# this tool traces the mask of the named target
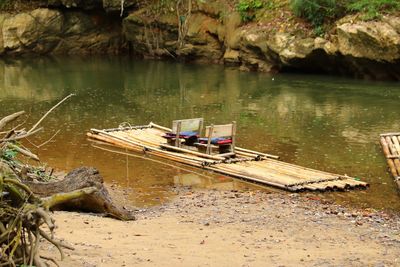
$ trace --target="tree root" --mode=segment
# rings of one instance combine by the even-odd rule
[[[32,182],[32,180],[45,181],[52,177],[46,174],[43,169],[26,165],[17,160],[16,154],[39,161],[37,156],[21,146],[18,141],[34,134],[44,128],[38,126],[52,111],[73,95],[69,95],[54,106],[27,131],[23,129],[17,129],[24,123],[20,124],[9,130],[3,129],[8,125],[23,115],[23,111],[15,113],[0,119],[0,247],[0,266],[33,266],[40,267],[49,266],[48,261],[58,265],[55,259],[40,255],[40,244],[43,239],[55,246],[60,252],[61,259],[65,258],[63,248],[72,249],[73,248],[54,239],[53,232],[55,228],[54,221],[51,217],[49,211],[57,209],[77,209],[104,213],[112,217],[124,220],[131,220],[135,218],[132,213],[116,206],[112,201],[107,190],[104,186],[102,177],[95,168],[83,168],[77,169],[68,174],[64,180],[52,183]]]

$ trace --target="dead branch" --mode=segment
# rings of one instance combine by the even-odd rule
[[[60,252],[61,258],[65,257],[62,248],[74,249],[53,238],[53,232],[55,228],[54,221],[49,214],[49,210],[68,208],[101,212],[118,219],[127,220],[135,219],[133,214],[127,210],[121,209],[114,205],[103,183],[103,179],[94,168],[80,168],[67,175],[64,180],[52,183],[34,182],[28,181],[27,178],[32,178],[38,181],[45,181],[49,178],[54,179],[45,173],[45,169],[24,164],[16,159],[16,154],[22,155],[39,162],[38,156],[16,142],[35,134],[44,128],[39,126],[46,117],[56,108],[73,95],[71,94],[59,102],[43,115],[28,131],[19,128],[22,124],[2,133],[0,139],[0,266],[48,266],[47,260],[59,265],[54,259],[40,255],[40,244],[44,240],[55,246]],[[21,116],[25,112],[21,111],[10,115],[0,120],[0,130]],[[55,135],[43,144],[49,142]],[[39,198],[39,193],[43,198]]]
[[[24,111],[19,111],[21,112],[17,112],[13,114],[7,116],[0,120],[0,130],[4,128],[8,123],[10,123],[18,118],[26,112]]]
[[[34,154],[28,150],[22,148],[14,144],[8,142],[7,147],[16,151],[17,152],[22,154],[23,155],[36,161],[40,161],[39,160],[38,156]]]
[[[45,115],[44,114],[40,120],[39,118],[39,121],[26,133],[30,133],[33,132],[44,119],[55,109],[59,106],[65,101],[71,97],[75,95],[76,94],[71,94],[67,96],[59,102],[48,111],[47,111]]]
[[[0,143],[3,142],[17,141],[28,137],[35,134],[40,131],[43,130],[43,127],[42,127],[30,132],[20,132],[20,134],[13,136],[15,137],[10,137],[2,139],[0,139]]]

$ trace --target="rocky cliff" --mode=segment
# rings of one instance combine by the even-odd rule
[[[194,1],[193,6],[176,10],[175,6],[161,7],[156,8],[141,4],[133,0],[125,0],[122,7],[120,0],[51,0],[37,3],[36,9],[13,13],[0,13],[0,55],[16,55],[29,53],[46,54],[89,54],[98,53],[117,54],[130,52],[144,57],[167,58],[178,60],[219,63],[238,67],[242,69],[269,72],[291,71],[348,75],[359,78],[400,80],[400,17],[387,16],[378,21],[362,21],[353,16],[348,16],[336,22],[332,30],[323,37],[317,37],[297,31],[297,27],[287,23],[260,23],[243,24],[240,16],[228,1]]]

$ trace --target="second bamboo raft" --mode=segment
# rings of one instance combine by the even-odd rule
[[[383,152],[386,158],[389,169],[399,189],[400,189],[400,133],[386,133],[380,135],[380,143],[382,147]]]
[[[87,134],[90,138],[98,140],[120,147],[132,150],[138,152],[142,152],[146,153],[177,162],[205,169],[264,185],[272,186],[291,191],[315,190],[322,191],[339,189],[366,188],[368,184],[345,175],[334,174],[303,167],[279,161],[276,156],[241,148],[236,148],[236,157],[232,159],[225,159],[216,155],[208,155],[194,150],[184,149],[180,150],[167,145],[165,140],[162,136],[171,129],[151,123],[149,125],[99,130],[93,129]]]

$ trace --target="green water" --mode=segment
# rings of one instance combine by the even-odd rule
[[[114,182],[127,189],[131,200],[138,206],[152,205],[168,200],[173,194],[170,186],[183,184],[197,187],[235,189],[255,188],[245,183],[219,175],[203,172],[196,174],[193,170],[175,168],[176,164],[166,165],[136,157],[131,157],[104,151],[94,147],[87,140],[85,134],[90,128],[113,128],[124,122],[132,124],[146,124],[151,121],[168,127],[173,119],[197,117],[204,117],[207,123],[227,123],[233,120],[238,122],[238,142],[240,146],[279,155],[285,161],[317,169],[358,177],[370,183],[371,187],[364,191],[323,193],[323,197],[353,205],[381,209],[400,210],[399,194],[391,177],[386,171],[387,167],[378,143],[379,133],[400,131],[400,83],[389,83],[352,80],[335,77],[294,75],[274,75],[258,73],[247,73],[212,65],[187,65],[170,62],[140,61],[129,59],[91,58],[87,59],[67,58],[35,58],[0,62],[0,116],[21,110],[26,110],[32,123],[68,93],[77,94],[48,117],[44,124],[46,131],[29,140],[37,145],[46,141],[57,131],[62,130],[50,143],[40,149],[32,149],[49,165],[66,171],[84,164],[99,168],[107,182]]]

